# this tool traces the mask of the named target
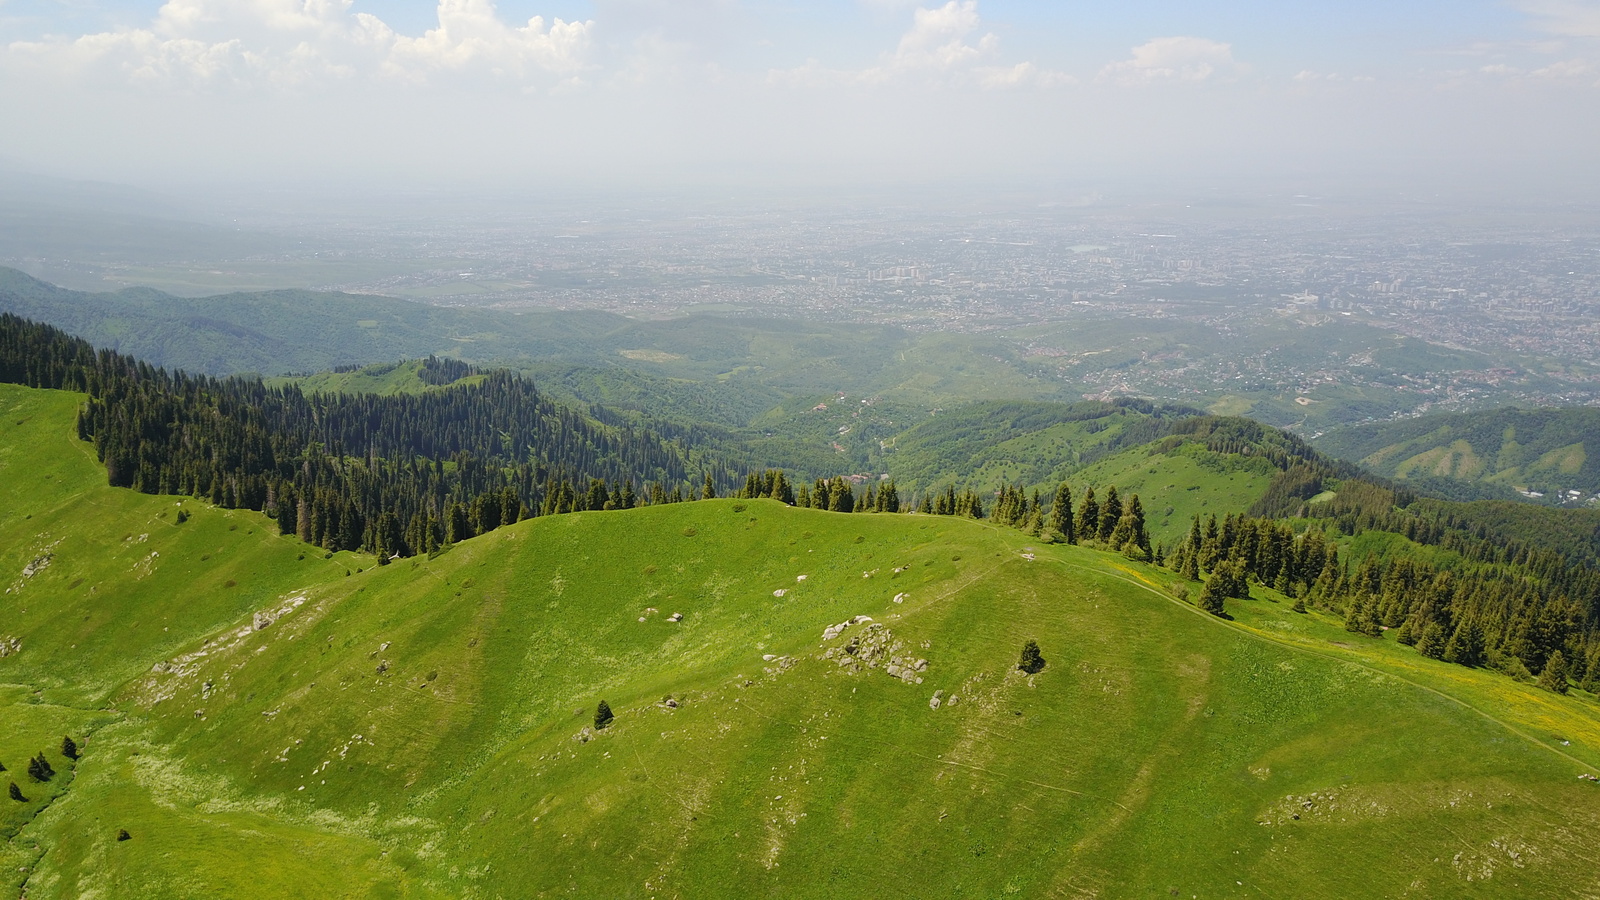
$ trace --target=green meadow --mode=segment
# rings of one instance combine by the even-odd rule
[[[1177,575],[1123,558],[954,517],[822,513],[764,501],[721,500],[531,519],[458,544],[432,558],[393,560],[324,552],[281,536],[264,516],[105,487],[104,472],[72,427],[80,396],[6,386],[0,386],[0,635],[0,760],[28,800],[0,799],[0,871],[8,890],[30,897],[834,897],[886,891],[909,897],[1588,897],[1600,892],[1600,785],[1577,776],[1600,773],[1600,703],[1578,690],[1563,698],[1497,675],[1431,661],[1389,641],[1360,637],[1265,590],[1215,619],[1181,600]],[[1154,461],[1111,456],[1097,462],[1106,479],[1137,472],[1153,526],[1170,504],[1175,527],[1257,476],[1212,470],[1196,455]],[[1024,641],[1037,640],[1047,665],[1031,677],[1015,668]],[[28,758],[42,751],[58,774],[43,784],[26,776]],[[593,713],[603,698],[616,718],[597,731]],[[69,733],[83,749],[76,764],[59,753]]]

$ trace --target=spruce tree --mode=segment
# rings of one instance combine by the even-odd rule
[[[1468,618],[1458,623],[1456,629],[1447,643],[1442,657],[1445,661],[1469,667],[1480,666],[1484,661],[1485,651],[1483,634],[1475,619]]]
[[[1117,488],[1113,485],[1107,488],[1105,499],[1101,502],[1097,530],[1097,537],[1102,543],[1109,540],[1122,516],[1123,506],[1118,496]]]
[[[701,495],[703,499],[714,499],[717,495],[711,474],[708,471],[705,476]]]
[[[1560,650],[1556,650],[1549,657],[1539,677],[1538,686],[1558,694],[1568,694],[1569,687],[1567,675],[1568,668],[1564,655]]]
[[[1131,520],[1133,536],[1132,540],[1147,553],[1152,550],[1147,528],[1145,515],[1140,496],[1136,493],[1132,494],[1123,516]]]
[[[1183,577],[1191,581],[1200,579],[1200,571],[1198,550],[1191,550],[1186,548],[1178,570]]]
[[[1077,541],[1073,518],[1071,490],[1065,481],[1058,485],[1050,510],[1049,528],[1065,543],[1074,545]]]
[[[900,502],[895,481],[891,478],[879,493],[880,511],[897,514],[900,510]]]
[[[1079,540],[1092,540],[1096,537],[1100,513],[1093,486],[1086,488],[1085,493],[1080,505],[1076,522],[1076,535]]]
[[[61,749],[61,753],[65,758],[75,761],[79,760],[79,753],[78,746],[74,740],[69,736],[64,736],[62,740]]]
[[[1030,639],[1024,643],[1017,668],[1029,675],[1036,674],[1044,668],[1046,663],[1041,654],[1039,646],[1036,641]]]
[[[1422,630],[1421,634],[1416,643],[1416,648],[1421,655],[1434,659],[1442,659],[1448,642],[1443,628],[1438,622],[1429,622]]]
[[[27,798],[22,794],[20,787],[15,782],[11,782],[9,788],[9,795],[12,800],[19,802],[29,802]]]
[[[1198,607],[1204,611],[1220,617],[1225,617],[1225,599],[1228,593],[1228,587],[1226,583],[1229,579],[1225,573],[1215,572],[1207,578],[1197,603]]]
[[[600,730],[605,728],[613,721],[614,717],[611,709],[605,700],[600,700],[595,711],[593,722],[595,730]]]
[[[1419,637],[1417,630],[1414,626],[1413,619],[1407,618],[1400,626],[1396,634],[1396,641],[1402,645],[1413,646],[1417,645]]]
[[[30,760],[28,771],[30,777],[39,782],[47,782],[54,776],[55,772],[42,752]]]

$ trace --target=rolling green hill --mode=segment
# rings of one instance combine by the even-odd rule
[[[1470,413],[1442,414],[1333,430],[1315,441],[1320,450],[1359,463],[1381,474],[1426,485],[1452,482],[1545,493],[1550,499],[1567,490],[1580,491],[1583,501],[1600,493],[1600,408],[1502,409]]]
[[[1204,615],[1168,591],[1178,576],[1117,557],[952,517],[830,514],[763,501],[717,501],[540,517],[457,544],[445,554],[377,567],[371,557],[313,553],[256,514],[113,489],[72,431],[79,396],[0,385],[0,640],[1,759],[28,802],[2,799],[0,870],[30,897],[655,897],[842,896],[890,884],[906,896],[1387,896],[1582,897],[1600,891],[1600,785],[1576,777],[1600,769],[1600,704],[1579,690],[1566,697],[1348,633],[1323,614],[1296,615],[1270,590],[1230,604],[1231,622]],[[1037,639],[1048,665],[1034,677],[1014,669],[1023,641]],[[22,772],[40,750],[60,774],[41,785]],[[65,733],[84,745],[75,767],[56,751]],[[591,717],[604,698],[617,718],[597,733]]]

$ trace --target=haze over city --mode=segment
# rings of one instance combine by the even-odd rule
[[[1138,2],[1107,4],[956,0],[941,4],[878,0],[799,4],[730,0],[514,0],[443,0],[437,6],[372,0],[171,0],[167,2],[8,0],[0,5],[0,169],[190,191],[241,185],[362,190],[747,187],[826,190],[909,185],[1056,186],[1066,195],[1111,185],[1290,184],[1419,195],[1589,197],[1596,187],[1592,151],[1600,131],[1600,4],[1586,0],[1482,0],[1399,3]]]

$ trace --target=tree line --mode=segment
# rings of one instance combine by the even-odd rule
[[[359,549],[386,555],[413,555],[533,515],[682,499],[694,494],[697,480],[726,489],[735,483],[731,467],[710,452],[619,419],[607,424],[541,394],[530,381],[506,371],[489,372],[478,382],[407,396],[305,394],[296,386],[270,387],[255,379],[206,377],[170,372],[82,341],[54,328],[5,313],[0,319],[0,380],[36,387],[80,391],[90,396],[78,417],[78,435],[93,442],[111,485],[147,492],[195,496],[222,507],[255,509],[277,518],[280,530],[331,551]],[[462,367],[435,363],[437,381],[466,372]]]

